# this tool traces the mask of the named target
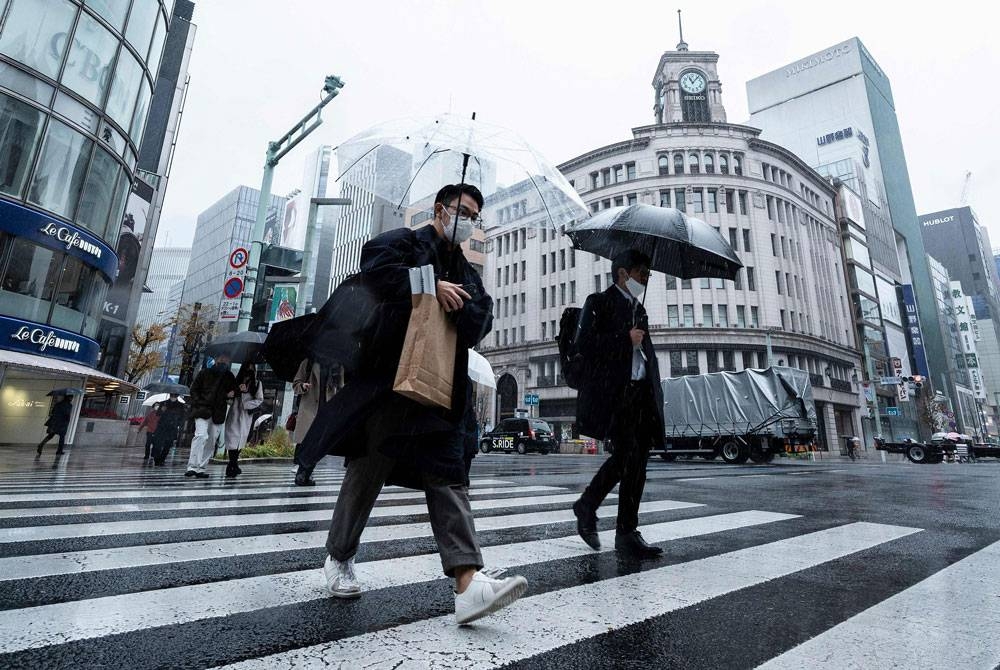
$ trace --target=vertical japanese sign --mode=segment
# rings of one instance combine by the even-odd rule
[[[901,288],[905,311],[906,328],[909,335],[914,362],[918,374],[925,377],[930,377],[922,336],[913,288],[911,284],[903,284]]]
[[[985,385],[980,369],[976,344],[976,331],[978,325],[974,325],[974,309],[971,299],[964,294],[960,282],[954,280],[951,284],[951,295],[952,309],[958,331],[959,339],[962,352],[963,367],[967,372],[969,384],[976,398],[982,400],[987,399]]]
[[[907,383],[900,381],[897,385],[897,400],[901,402],[909,402],[909,391]],[[899,379],[903,376],[903,368],[901,359],[894,357],[890,360],[894,378]]]
[[[223,282],[222,293],[219,310],[219,321],[238,321],[246,271],[246,265],[249,259],[249,252],[245,247],[237,246],[229,256],[226,274]]]

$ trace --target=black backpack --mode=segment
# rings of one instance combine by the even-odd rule
[[[555,339],[558,345],[562,375],[567,385],[573,389],[578,389],[583,380],[585,367],[585,362],[583,356],[576,348],[576,337],[582,308],[576,307],[568,307],[563,310],[560,320],[559,332]]]

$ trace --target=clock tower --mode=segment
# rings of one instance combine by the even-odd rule
[[[721,101],[721,84],[717,71],[718,54],[711,52],[701,52],[689,51],[688,46],[684,40],[681,26],[680,40],[675,51],[667,51],[661,57],[652,83],[655,92],[654,113],[655,124],[691,123],[726,123],[726,113]],[[680,28],[680,11],[677,13]]]

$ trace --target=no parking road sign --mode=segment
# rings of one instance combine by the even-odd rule
[[[238,297],[242,294],[244,286],[243,279],[237,276],[232,276],[225,283],[223,292],[226,298],[233,299]]]

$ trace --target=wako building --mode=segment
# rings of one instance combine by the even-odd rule
[[[843,435],[861,436],[858,390],[852,381],[861,370],[834,202],[838,193],[826,179],[785,148],[761,139],[758,129],[726,122],[715,53],[689,51],[684,43],[663,55],[654,74],[655,103],[653,124],[634,128],[629,139],[595,149],[558,166],[593,211],[637,203],[674,207],[717,228],[729,240],[744,264],[735,281],[701,279],[687,280],[656,274],[650,279],[645,303],[663,377],[785,365],[809,371],[814,388],[822,447],[838,449]],[[531,189],[514,186],[487,202],[486,286],[496,302],[494,328],[482,348],[499,376],[495,420],[513,415],[526,395],[540,397],[536,415],[555,423],[568,438],[575,420],[575,393],[562,380],[555,337],[563,308],[582,304],[589,293],[607,289],[611,282],[610,261],[572,249],[567,237],[537,227],[544,214]]]
[[[96,339],[108,288],[118,276],[119,259],[115,251],[124,210],[137,165],[139,146],[168,25],[169,9],[162,0],[13,0],[0,3],[0,320],[0,441],[31,441],[44,434],[43,424],[49,409],[48,391],[61,387],[115,390],[121,384],[113,377],[95,369],[101,352]]]

